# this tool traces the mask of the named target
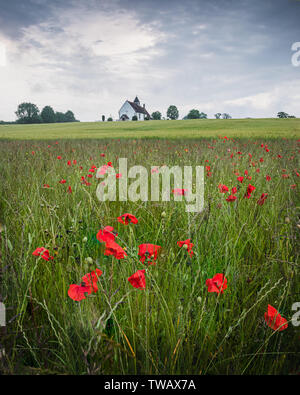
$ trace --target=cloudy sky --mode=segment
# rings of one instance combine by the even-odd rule
[[[165,114],[169,104],[178,106],[181,119],[192,107],[207,113],[211,119],[216,112],[229,112],[234,118],[249,117],[273,117],[281,110],[300,117],[300,68],[293,65],[291,59],[296,52],[291,50],[293,43],[298,42],[300,51],[300,0],[56,0],[0,0],[0,120],[15,120],[15,112],[19,102],[28,101],[37,104],[40,110],[46,105],[51,105],[55,110],[64,112],[71,109],[80,121],[93,121],[101,119],[102,114],[117,118],[119,109],[126,99],[133,100],[137,94],[150,113],[157,110]]]

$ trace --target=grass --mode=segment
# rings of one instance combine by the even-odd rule
[[[276,138],[281,137],[300,138],[300,119],[233,119],[231,120],[202,120],[158,121],[130,122],[88,122],[57,124],[17,125],[0,125],[0,139],[49,139],[70,138],[75,139],[116,138],[174,138],[178,139],[187,138],[191,139],[204,137],[213,138],[219,135],[224,136],[238,138]]]
[[[1,296],[7,308],[7,325],[1,336],[1,345],[5,347],[6,355],[0,359],[0,367],[5,374],[216,374],[299,374],[299,329],[292,325],[292,304],[299,300],[299,249],[299,194],[297,173],[299,148],[293,136],[299,128],[299,120],[226,121],[168,121],[154,123],[158,129],[146,132],[153,123],[134,124],[82,124],[58,125],[1,127],[0,131],[9,130],[15,138],[38,136],[46,140],[4,140],[0,142],[1,164]],[[93,176],[90,187],[81,183],[81,176],[86,176],[93,164],[98,167],[110,161],[117,167],[117,157],[128,157],[128,167],[141,164],[149,168],[153,165],[211,165],[211,174],[205,176],[205,207],[202,213],[186,213],[184,202],[99,202],[95,193],[98,182]],[[98,282],[99,290],[80,302],[72,301],[67,292],[70,284],[80,283],[82,275],[99,268],[104,272]],[[104,247],[96,239],[97,231],[107,225],[113,226],[118,233],[117,242],[126,249],[128,256],[123,261],[104,255]],[[107,136],[120,137],[122,130],[130,138],[130,128],[141,128],[141,136],[159,133],[160,125],[171,126],[164,130],[164,137],[177,133],[177,140],[153,139],[145,140],[79,139],[79,132],[81,137]],[[269,125],[262,139],[193,139],[200,124],[204,133],[211,134],[210,124],[221,124],[220,135],[235,135],[242,124],[240,135],[248,133],[258,138],[264,125]],[[138,245],[147,242],[163,246],[156,265],[145,266],[138,260]],[[263,317],[270,303],[289,321],[285,331],[274,331],[266,325]],[[224,273],[229,285],[223,294],[209,293],[204,282],[218,273]],[[139,290],[132,287],[126,279],[139,269],[146,269],[146,290]],[[218,189],[220,182],[231,188],[238,185],[237,201],[229,203]],[[128,211],[139,219],[139,224],[124,226],[115,219]],[[31,254],[40,246],[48,248],[55,260],[47,262]],[[176,242],[189,238],[193,241],[195,255],[191,258]],[[61,130],[75,140],[59,140],[57,145],[50,139],[58,137]],[[238,184],[235,172],[243,176],[246,169],[252,179]],[[249,182],[256,187],[250,199],[243,198]],[[263,207],[256,203],[263,192],[269,194]],[[176,132],[177,125],[191,125],[191,129]],[[266,139],[284,133],[285,139]],[[267,144],[270,151],[266,152],[260,143]],[[78,163],[68,167],[67,159]],[[293,125],[288,133],[282,126]],[[251,123],[258,125],[251,134]],[[58,184],[62,178],[67,180],[67,184]],[[66,193],[70,184],[73,193]],[[267,173],[272,179],[266,182]]]

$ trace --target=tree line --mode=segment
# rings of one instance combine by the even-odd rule
[[[207,119],[207,114],[203,112],[201,112],[197,109],[193,109],[189,111],[189,113],[182,119]],[[179,111],[175,105],[169,105],[168,109],[166,114],[168,119],[174,120],[178,119],[179,115]],[[215,116],[216,119],[222,119],[220,118],[226,119],[230,119],[232,118],[229,114],[225,113],[216,113]],[[151,114],[152,119],[155,120],[161,120],[162,118],[162,114],[158,111],[156,111]]]
[[[56,111],[50,106],[48,105],[43,108],[41,112],[36,104],[30,103],[25,102],[18,105],[17,111],[15,112],[17,119],[16,123],[24,124],[45,123],[70,122],[79,122],[75,117],[73,112],[69,109],[66,113]]]

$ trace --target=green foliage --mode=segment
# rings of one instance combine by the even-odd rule
[[[65,122],[76,122],[76,120],[74,114],[71,110],[69,110],[64,114]]]
[[[177,107],[174,105],[170,105],[167,111],[167,117],[171,119],[171,120],[175,120],[178,119],[179,115],[179,113]]]
[[[41,114],[42,122],[45,123],[54,123],[56,120],[55,113],[52,107],[50,106],[45,106],[42,111]]]
[[[153,120],[161,120],[162,114],[158,111],[154,111],[156,112],[153,112],[151,116],[152,116]]]
[[[200,118],[200,114],[199,110],[195,109],[191,109],[193,110],[190,110],[187,116],[187,119],[198,119]]]
[[[0,148],[1,244],[1,294],[7,305],[7,327],[1,339],[1,346],[6,350],[0,361],[0,371],[6,374],[115,374],[126,375],[176,374],[180,375],[261,374],[296,374],[299,362],[299,327],[293,327],[291,307],[299,293],[299,249],[297,244],[299,195],[290,185],[296,183],[297,157],[293,154],[296,148],[295,139],[237,138],[233,141],[214,138],[186,139],[183,134],[181,139],[111,139],[72,139],[50,140],[21,141],[2,140]],[[91,186],[82,185],[80,176],[87,173],[92,162],[99,166],[111,160],[117,168],[116,156],[128,158],[128,167],[141,163],[150,169],[153,164],[164,164],[168,166],[205,165],[207,158],[212,171],[211,177],[205,174],[205,204],[202,213],[186,213],[185,202],[99,202],[96,197],[97,179],[91,177]],[[82,276],[99,267],[104,272],[97,283],[99,290],[80,302],[75,302],[68,297],[69,284],[80,284]],[[113,225],[118,234],[116,241],[127,250],[127,258],[120,262],[104,254],[104,246],[96,240],[97,230],[106,225]],[[243,198],[248,182],[239,183],[238,202],[228,203],[225,195],[218,191],[218,184],[223,183],[231,187],[236,186],[235,169],[242,175],[246,168],[256,189],[249,200]],[[265,324],[263,317],[269,303],[273,306],[290,322],[287,331],[275,332]],[[137,255],[139,245],[145,241],[163,246],[156,265],[144,266]],[[228,280],[228,288],[220,295],[207,292],[205,280],[222,271]],[[146,269],[146,290],[133,289],[127,279],[138,269]],[[136,215],[140,223],[123,226],[115,218],[126,212]],[[31,254],[39,246],[47,247],[55,260],[45,261]],[[194,242],[192,259],[176,242],[189,238]],[[249,151],[256,163],[263,156],[259,174],[249,163]],[[297,120],[274,121],[280,131],[285,122],[295,128]],[[263,191],[269,194],[264,206],[258,206],[257,201]],[[169,122],[149,121],[146,126],[156,125],[160,128]],[[233,165],[230,152],[243,152]],[[77,160],[78,165],[69,167],[65,164],[68,158]],[[287,180],[281,177],[283,167],[290,176]],[[108,130],[111,135],[118,126],[116,121]],[[269,145],[270,152],[266,153],[261,147],[261,143]],[[58,184],[61,177],[67,178],[69,184]],[[214,125],[224,125],[231,121],[215,121]],[[101,159],[98,154],[106,149],[106,157]],[[265,174],[271,174],[272,180],[266,183]],[[67,185],[72,185],[72,194],[67,194]],[[23,126],[26,131],[39,126]],[[196,128],[200,127],[202,121],[195,121]],[[56,155],[62,155],[65,160],[57,160]],[[79,163],[83,167],[83,174],[78,170]],[[250,122],[249,131],[256,124]],[[192,123],[181,121],[181,126]],[[42,188],[45,182],[51,188]],[[65,130],[74,126],[64,125]]]
[[[36,123],[40,123],[41,121],[40,113],[38,108],[36,104],[25,102],[20,104],[19,105],[16,112],[15,113],[17,117],[17,123],[25,124]]]
[[[110,122],[113,121],[112,117],[110,117],[106,120]]]
[[[138,119],[136,115],[133,115],[132,117],[132,121],[137,121]]]
[[[63,123],[28,125],[0,125],[0,139],[6,138],[13,139],[56,139],[64,137],[69,139],[94,138],[145,138],[178,139],[182,138],[189,139],[207,137],[213,138],[222,132],[228,137],[235,138],[239,137],[248,138],[259,138],[263,136],[266,138],[300,138],[300,122],[299,118],[291,119],[285,119],[271,118],[269,119],[233,119],[223,120],[209,119],[203,123],[202,120],[189,120],[189,122],[182,120],[178,120],[170,122],[164,120],[158,121],[151,120],[147,122],[105,122],[101,123],[97,122]]]

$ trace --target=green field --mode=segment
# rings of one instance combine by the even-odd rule
[[[0,141],[0,184],[1,298],[7,308],[7,326],[1,329],[0,349],[5,348],[0,358],[0,370],[6,374],[253,374],[299,374],[299,327],[293,325],[293,303],[299,302],[299,144],[294,138],[299,131],[299,120],[227,121],[196,121],[51,125],[1,127],[1,135],[20,138]],[[203,165],[205,169],[204,211],[197,213],[186,213],[184,202],[152,201],[101,202],[96,198],[97,179],[91,169],[111,162],[118,173],[118,158],[128,158],[128,165],[161,166]],[[97,282],[98,290],[80,301],[73,300],[67,292],[72,284],[81,284],[82,277],[97,269],[103,272]],[[128,253],[124,259],[105,254],[105,246],[96,237],[98,231],[109,225],[118,233],[115,241]],[[155,264],[145,265],[137,254],[142,243],[152,243],[161,247]],[[264,317],[270,304],[287,320],[288,327],[281,331],[270,327]],[[208,291],[207,280],[221,273],[227,278],[227,287],[222,294]],[[138,270],[145,270],[146,289],[135,289],[127,279]],[[177,139],[108,139],[107,135],[120,137],[125,136],[177,136]],[[116,217],[129,212],[138,218],[138,224],[122,225]],[[39,247],[45,247],[54,258],[48,261],[32,254]],[[176,243],[187,239],[194,243],[192,256]],[[218,135],[236,136],[240,133],[244,139],[218,139]],[[213,134],[214,138],[182,139],[201,135]],[[229,187],[228,193],[220,193],[219,183]],[[86,136],[106,139],[66,139]],[[249,184],[256,188],[246,199]],[[225,200],[230,194],[235,194],[236,201]],[[267,194],[267,199],[259,205],[262,194]],[[45,140],[20,140],[25,137]],[[54,141],[60,134],[65,139]],[[266,138],[281,135],[285,138]]]
[[[300,138],[300,119],[233,119],[229,120],[200,120],[160,121],[128,122],[92,122],[44,124],[28,125],[0,125],[0,139],[48,139],[71,138],[178,138],[195,138],[224,136],[238,138],[246,137],[253,138],[274,138],[279,137]]]

